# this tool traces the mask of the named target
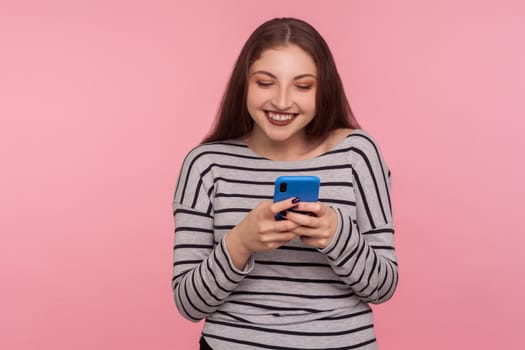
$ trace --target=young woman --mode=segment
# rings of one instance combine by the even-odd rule
[[[187,155],[181,169],[174,198],[175,237],[173,288],[176,305],[183,316],[192,321],[206,320],[202,333],[201,349],[229,350],[244,349],[377,349],[370,303],[381,303],[390,299],[397,286],[398,274],[390,196],[390,172],[376,144],[369,134],[359,128],[348,104],[333,58],[325,41],[313,27],[297,18],[272,19],[258,27],[245,44],[236,63],[211,134]],[[274,180],[280,175],[315,175],[321,179],[319,202],[302,202],[299,197],[273,203]],[[285,212],[285,220],[275,220],[275,214]],[[315,213],[307,216],[296,211]]]

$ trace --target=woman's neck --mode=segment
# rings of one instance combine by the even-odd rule
[[[295,135],[293,139],[288,139],[282,142],[276,142],[267,138],[265,134],[260,134],[254,131],[244,138],[244,141],[253,152],[268,159],[279,161],[294,161],[312,158],[319,156],[333,149],[345,138],[354,131],[353,129],[341,128],[331,131],[327,137],[323,139],[308,139],[305,134],[299,135]]]
[[[310,139],[303,133],[282,141],[277,141],[267,138],[266,135],[257,133],[255,130],[245,138],[244,141],[253,152],[271,160],[282,161],[295,161],[314,157],[324,153],[325,152],[322,140],[314,139]]]

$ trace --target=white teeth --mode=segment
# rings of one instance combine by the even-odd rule
[[[289,120],[294,116],[291,114],[279,114],[272,112],[268,112],[268,116],[272,119],[278,121],[285,121]]]

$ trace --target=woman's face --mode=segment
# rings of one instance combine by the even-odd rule
[[[265,137],[268,142],[283,142],[303,137],[305,126],[314,118],[315,108],[317,73],[316,65],[310,55],[296,45],[290,45],[273,48],[263,51],[260,58],[253,63],[249,71],[247,101],[247,108],[255,123],[252,135],[259,137]]]

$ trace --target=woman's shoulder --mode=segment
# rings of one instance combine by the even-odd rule
[[[184,161],[185,164],[189,164],[200,163],[209,164],[210,162],[230,156],[237,156],[246,152],[248,149],[247,145],[240,139],[228,139],[230,140],[217,141],[200,144],[192,148],[186,155]]]
[[[353,149],[358,150],[364,151],[362,152],[377,151],[379,148],[378,143],[372,134],[367,131],[363,129],[352,129],[347,135],[344,141],[345,145]]]
[[[200,144],[192,148],[188,153],[188,155],[213,154],[215,153],[226,152],[235,152],[236,150],[240,150],[247,147],[242,141],[241,139],[227,139],[229,140],[216,141],[205,143]]]
[[[389,173],[389,168],[378,143],[372,134],[362,129],[355,129],[346,139],[347,144],[346,146],[351,153],[352,161],[356,167],[359,164],[365,164],[369,167],[377,167],[383,171],[385,168]]]
[[[361,129],[348,130],[346,137],[344,139],[334,150],[338,151],[342,151],[349,156],[352,163],[359,163],[363,161],[366,163],[379,160],[381,162],[385,162],[380,146],[373,135],[368,131]]]

